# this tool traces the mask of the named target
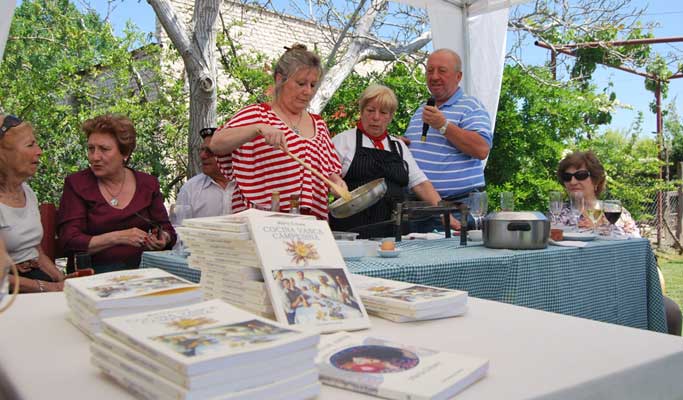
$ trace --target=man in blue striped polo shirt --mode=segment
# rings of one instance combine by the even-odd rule
[[[482,160],[486,159],[492,146],[492,135],[489,115],[479,100],[465,94],[459,86],[462,76],[462,63],[458,54],[450,49],[440,49],[433,52],[428,59],[426,73],[427,85],[435,101],[435,106],[426,105],[419,108],[413,116],[404,136],[410,141],[410,150],[419,166],[430,180],[441,197],[446,200],[462,200],[472,191],[483,189],[485,184]],[[422,134],[423,123],[429,125],[425,142]]]

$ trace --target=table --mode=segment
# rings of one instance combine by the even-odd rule
[[[480,244],[459,246],[459,238],[447,239],[402,241],[396,244],[402,250],[399,258],[364,257],[354,261],[346,261],[351,272],[377,277],[468,291],[470,296],[547,311],[666,333],[666,322],[662,295],[658,277],[656,260],[647,239],[635,239],[616,241],[600,240],[591,242],[582,248],[552,246],[539,250],[519,250],[489,249]],[[187,278],[199,280],[199,271],[188,268],[186,260],[163,252],[144,252],[142,259],[142,267],[158,267]]]
[[[679,378],[683,367],[683,338],[610,324],[539,311],[498,302],[470,298],[468,312],[461,317],[407,324],[396,324],[373,317],[371,329],[353,334],[383,337],[407,344],[479,356],[491,360],[488,376],[459,394],[457,400],[500,399],[680,399],[683,395],[683,380]],[[0,329],[2,340],[0,357],[0,391],[13,390],[7,398],[32,399],[131,399],[130,394],[89,365],[88,338],[64,319],[68,309],[62,293],[22,294],[10,309],[0,316]],[[374,399],[365,395],[325,386],[319,400]]]

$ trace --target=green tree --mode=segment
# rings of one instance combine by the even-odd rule
[[[3,61],[0,67],[0,108],[5,112],[16,113],[33,124],[44,153],[40,169],[31,183],[41,201],[58,202],[65,176],[87,166],[84,136],[80,132],[80,126],[85,119],[107,112],[126,114],[134,121],[138,135],[138,146],[131,160],[133,167],[159,177],[163,187],[180,175],[187,158],[181,127],[187,127],[187,109],[184,99],[183,85],[162,75],[159,62],[163,57],[160,47],[153,45],[147,45],[149,38],[137,32],[134,26],[128,26],[123,38],[115,37],[110,26],[95,13],[79,11],[69,0],[26,0],[16,9]],[[132,48],[141,44],[145,46],[132,53]]]
[[[597,128],[595,114],[609,111],[609,99],[576,86],[554,86],[540,83],[519,66],[505,66],[498,110],[493,145],[485,171],[488,191],[491,198],[496,198],[500,191],[514,190],[516,206],[522,209],[547,210],[547,191],[562,189],[555,176],[555,171],[564,149],[571,147],[581,139],[593,135]],[[538,76],[549,77],[549,69],[538,67],[532,73]]]

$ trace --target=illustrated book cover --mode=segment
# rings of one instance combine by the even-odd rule
[[[94,312],[102,309],[124,307],[153,306],[184,301],[191,302],[200,300],[202,296],[200,285],[191,282],[157,268],[142,268],[144,269],[126,270],[98,274],[90,276],[66,280],[64,291],[66,295],[80,302]]]
[[[370,304],[385,306],[391,309],[418,310],[437,308],[449,305],[463,305],[467,303],[468,296],[467,292],[391,280],[366,276],[352,273],[352,279],[366,305],[370,308]]]
[[[476,357],[410,346],[377,338],[339,332],[321,337],[317,362],[320,373],[320,380],[325,384],[384,398],[398,400],[436,400],[449,399],[487,374],[489,364],[488,360]]]
[[[103,319],[103,332],[156,360],[186,375],[200,374],[241,364],[256,362],[305,349],[318,343],[319,335],[312,332],[304,332],[293,327],[288,327],[270,320],[258,317],[220,300],[212,300],[187,306],[161,310],[157,311]]]
[[[291,326],[298,326],[323,332],[364,329],[371,325],[364,306],[349,277],[349,273],[329,227],[325,221],[275,218],[259,218],[250,220],[250,229],[263,270],[263,278],[273,304],[273,308],[278,321]]]

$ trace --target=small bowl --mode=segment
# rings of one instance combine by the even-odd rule
[[[380,257],[389,258],[394,258],[399,256],[400,254],[400,249],[390,250],[384,250],[378,249],[378,253]]]
[[[468,234],[468,239],[472,241],[482,241],[483,238],[481,230],[470,230],[466,233]]]

